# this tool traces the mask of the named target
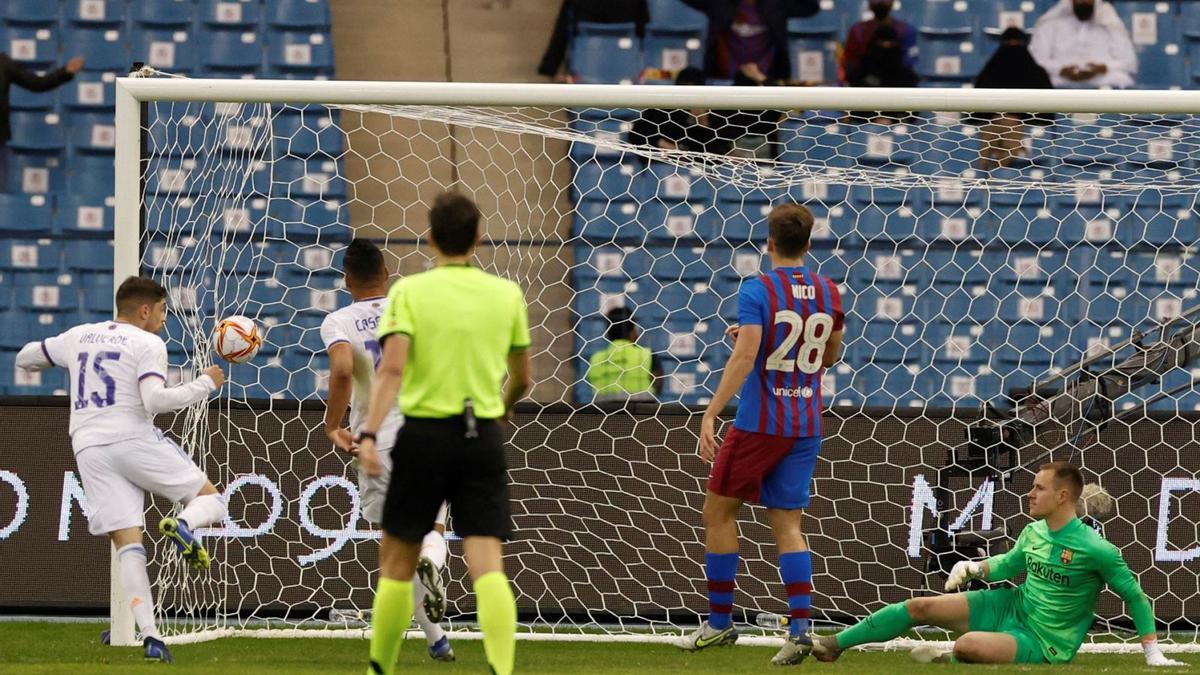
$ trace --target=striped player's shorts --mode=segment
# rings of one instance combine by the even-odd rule
[[[719,450],[709,478],[708,490],[716,494],[760,504],[769,508],[796,509],[808,507],[811,481],[821,443],[821,436],[792,438],[750,432],[731,427]]]

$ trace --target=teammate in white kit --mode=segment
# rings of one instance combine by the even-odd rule
[[[225,382],[222,370],[214,365],[190,383],[166,387],[167,349],[158,333],[165,323],[167,289],[149,278],[128,277],[116,293],[117,320],[76,326],[57,336],[27,344],[17,355],[16,366],[33,372],[56,366],[69,369],[71,411],[69,431],[87,502],[89,529],[93,535],[107,534],[118,552],[122,583],[143,640],[145,659],[172,662],[172,658],[155,624],[154,609],[143,544],[145,497],[147,491],[185,505],[178,517],[162,519],[159,530],[174,543],[195,570],[209,568],[210,557],[193,530],[221,521],[228,511],[224,500],[203,472],[178,445],[153,425],[154,416],[202,401]]]
[[[367,413],[374,374],[382,354],[377,337],[377,326],[387,294],[389,278],[382,251],[368,240],[356,239],[347,246],[343,263],[346,287],[351,293],[353,303],[328,315],[321,326],[321,336],[328,352],[330,377],[325,424],[326,434],[338,448],[352,454],[356,452],[354,440]],[[430,656],[435,660],[452,661],[455,657],[447,635],[439,623],[445,615],[446,602],[441,573],[447,559],[447,547],[444,536],[447,507],[443,504],[433,529],[423,540],[414,586],[415,606],[423,606],[425,611],[416,613],[417,622],[425,634]],[[359,489],[364,519],[377,526],[380,522],[392,468],[391,446],[404,419],[394,405],[377,434],[382,445],[378,449],[384,470],[377,478],[359,470]],[[351,429],[343,427],[342,422],[349,405]]]

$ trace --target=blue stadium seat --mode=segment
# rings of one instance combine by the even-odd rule
[[[837,79],[837,58],[838,42],[834,35],[793,35],[789,37],[788,49],[791,62],[791,72],[794,79],[809,83],[834,83]]]
[[[865,362],[880,364],[927,364],[931,356],[930,346],[923,340],[924,324],[917,321],[911,314],[903,321],[897,323],[881,321],[867,321],[861,335],[861,340],[867,356]],[[854,353],[864,351],[855,349]]]
[[[99,271],[112,272],[114,263],[114,248],[111,240],[98,240],[78,239],[62,241],[63,255],[63,265],[65,269],[76,272],[87,271]]]
[[[995,224],[991,212],[984,212],[984,195],[982,191],[965,189],[958,181],[944,181],[931,191],[932,201],[931,208],[918,216],[917,236],[926,242],[941,241],[961,242],[972,241],[987,243],[995,236]]]
[[[925,0],[923,12],[920,17],[919,24],[919,30],[922,34],[956,36],[969,36],[978,29],[978,18],[976,14],[969,10],[968,3],[955,0]]]
[[[917,281],[930,283],[938,293],[961,287],[971,289],[986,287],[992,280],[1003,262],[1002,258],[994,252],[975,249],[957,248],[951,249],[931,248],[926,250],[918,264],[926,270],[913,273]]]
[[[194,0],[156,0],[152,2],[131,2],[132,18],[134,22],[149,26],[188,26],[193,23],[196,15],[196,5]]]
[[[918,366],[914,364],[882,364],[866,363],[856,372],[852,381],[852,387],[864,401],[865,405],[892,408],[906,408],[924,403],[923,387],[918,383]]]
[[[617,201],[605,202],[588,200],[581,202],[575,210],[573,234],[595,244],[599,244],[617,241],[640,240],[644,235],[646,229],[639,223],[641,210],[646,207],[631,201]]]
[[[282,28],[294,29],[327,28],[330,24],[330,13],[328,0],[277,0],[267,3],[266,21],[269,25]]]
[[[977,368],[988,364],[991,356],[991,346],[984,341],[982,325],[967,323],[957,324],[934,322],[925,325],[923,339],[930,349],[931,362],[936,369],[943,371],[958,366]]]
[[[889,294],[896,292],[906,285],[922,285],[928,282],[927,271],[918,252],[913,249],[899,249],[881,246],[867,249],[863,258],[851,266],[849,284],[855,288],[868,288]]]
[[[48,112],[58,112],[61,107],[61,90],[57,88],[46,92],[33,92],[18,86],[10,87],[10,110],[32,110]]]
[[[858,5],[862,4],[855,1],[849,2],[835,2],[828,0],[820,4],[820,11],[811,17],[799,18],[792,18],[788,20],[788,32],[792,35],[819,35],[842,36],[847,32],[853,20],[858,20],[856,15],[852,20],[848,20]]]
[[[330,243],[348,241],[351,234],[345,204],[337,200],[324,200],[314,199],[298,200],[294,194],[292,199],[273,199],[268,203],[267,232],[269,237],[281,237],[291,240],[297,239],[306,240],[318,239]]]
[[[976,128],[954,122],[952,125],[934,125],[933,139],[921,149],[921,159],[935,165],[939,173],[951,176],[958,176],[971,169],[979,158],[980,147]]]
[[[817,113],[807,115],[799,119],[789,118],[781,123],[780,127],[783,149],[779,161],[812,164],[817,163],[833,168],[843,168],[851,166],[852,158],[844,150],[849,136],[855,129],[854,125],[839,123],[837,118],[828,114]]]
[[[574,117],[571,121],[571,129],[595,139],[595,143],[582,140],[572,141],[570,155],[577,164],[595,158],[602,158],[614,161],[619,159],[624,153],[611,145],[622,141],[632,125],[631,121],[614,117],[595,119],[584,117]]]
[[[267,256],[267,245],[263,243],[245,242],[232,242],[219,237],[214,237],[211,242],[212,262],[225,276],[261,276],[275,273],[275,264]]]
[[[203,41],[188,28],[180,27],[138,26],[131,32],[131,59],[168,72],[180,74],[192,74],[199,66],[196,43]]]
[[[920,293],[916,305],[916,315],[926,322],[959,323],[981,324],[995,319],[998,311],[999,301],[998,296],[984,287],[960,287],[924,290]]]
[[[97,26],[68,24],[62,37],[64,45],[68,45],[67,49],[70,53],[83,55],[85,62],[84,68],[89,71],[117,71],[128,69],[131,64],[127,31],[118,26]]]
[[[267,47],[267,71],[270,76],[278,76],[286,73],[317,74],[327,74],[333,70],[333,51],[327,33],[312,32],[277,32],[271,34]]]
[[[707,24],[707,15],[687,5],[680,0],[648,0],[648,8],[650,20],[649,26],[666,26]]]
[[[809,179],[793,184],[788,193],[787,198],[812,208],[818,206],[832,207],[841,204],[846,201],[849,189],[845,182],[830,174],[829,180]]]
[[[15,368],[15,352],[0,352],[0,367],[3,371],[0,387],[7,395],[18,396],[39,396],[62,395],[67,394],[67,371],[59,368],[54,368],[31,373]],[[46,332],[43,337],[48,337],[60,331]]]
[[[14,61],[31,68],[47,68],[58,61],[60,38],[57,25],[49,26],[10,25],[5,28],[9,57]]]
[[[253,31],[214,31],[209,32],[199,49],[200,53],[199,59],[202,72],[211,76],[226,77],[256,75],[261,71],[264,53],[261,34]]]
[[[289,156],[305,158],[319,154],[331,157],[339,157],[345,150],[345,134],[336,123],[336,117],[333,112],[323,107],[312,107],[301,112],[289,109],[273,117],[273,142],[276,157]]]
[[[686,170],[669,164],[654,162],[649,165],[646,170],[640,173],[635,186],[639,200],[645,202],[656,200],[667,202],[679,202],[684,201],[705,206],[712,203],[715,197],[714,185],[697,170]]]
[[[650,258],[644,249],[640,249],[611,246],[592,248],[578,245],[575,249],[575,257],[578,262],[572,269],[577,288],[596,287],[606,291],[619,290],[630,280],[639,279],[649,274],[650,266]]]
[[[925,212],[928,207],[921,201],[922,197],[919,193],[909,194],[903,189],[862,185],[854,185],[850,191],[852,213],[849,217],[856,220],[858,234],[867,241],[904,241],[914,236],[916,232],[917,214]]]
[[[54,2],[42,2],[38,0],[9,0],[5,3],[4,12],[4,20],[9,23],[22,24],[52,24],[59,20],[60,3]]]
[[[916,70],[918,75],[925,78],[956,82],[975,79],[984,64],[985,58],[970,37],[954,35],[935,37],[923,34],[918,37],[918,46],[920,54]]]
[[[330,159],[315,159],[303,160],[286,158],[278,160],[275,164],[272,182],[274,186],[293,198],[343,199],[346,194],[345,182],[335,161]]]
[[[114,160],[112,156],[79,154],[71,160],[71,174],[65,178],[65,183],[71,194],[85,197],[90,201],[102,203],[114,194],[114,171],[113,164]]]
[[[585,162],[576,167],[572,185],[574,198],[577,202],[586,201],[632,200],[643,201],[635,193],[635,185],[640,175],[647,171],[639,165],[598,159]]]
[[[703,362],[679,362],[669,361],[663,364],[665,379],[661,398],[663,402],[677,402],[687,405],[699,405],[709,400],[716,386],[719,375]]]
[[[842,151],[857,159],[859,165],[880,166],[895,164],[910,164],[916,160],[917,156],[913,149],[912,126],[901,124],[890,126],[875,124],[863,124],[856,127],[849,135],[847,144]]]
[[[994,370],[1006,377],[1006,387],[1016,384],[1022,379],[1030,379],[1043,375],[1052,367],[1062,367],[1078,361],[1082,354],[1071,342],[1069,326],[1058,322],[1048,322],[1041,325],[1024,323],[1008,326],[993,322],[984,327],[985,338],[994,345]]]
[[[8,191],[31,194],[41,194],[62,190],[64,174],[61,158],[57,154],[12,152],[9,158],[8,179]],[[111,183],[111,171],[109,178]]]
[[[19,151],[53,152],[62,150],[66,147],[65,132],[61,117],[58,113],[34,112],[10,112],[10,124],[12,131],[12,138],[9,142],[9,146]]]
[[[588,36],[581,35],[575,38],[571,51],[570,69],[576,82],[588,84],[609,84],[632,83],[638,81],[643,66],[641,49],[636,38],[626,37]]]
[[[69,131],[68,146],[71,154],[88,153],[110,155],[114,152],[115,144],[115,131],[114,116],[106,113],[84,113],[71,116],[68,121]]]
[[[52,217],[53,209],[53,199],[44,195],[0,194],[0,230],[18,236],[42,236],[55,234]]]
[[[0,245],[0,269],[19,271],[31,271],[54,272],[59,269],[61,254],[61,243],[47,239],[6,239]]]
[[[69,236],[96,236],[111,237],[114,229],[114,203],[111,197],[96,200],[92,195],[68,193],[59,198],[56,229]]]
[[[83,72],[75,76],[74,80],[64,87],[63,101],[68,108],[79,110],[114,111],[115,101],[115,73],[105,73]]]
[[[69,274],[13,273],[9,281],[15,290],[15,307],[30,313],[55,312],[73,312],[79,309],[79,290]]]
[[[704,247],[688,247],[683,245],[672,247],[652,247],[647,250],[650,261],[650,274],[659,281],[667,282],[679,280],[686,281],[709,281],[713,275],[708,262],[704,255],[705,251]]]
[[[1158,248],[1166,246],[1187,246],[1200,239],[1200,215],[1197,211],[1194,195],[1166,193],[1155,189],[1146,189],[1138,192],[1134,204],[1133,213],[1125,217],[1122,224],[1128,227],[1118,227],[1118,236],[1121,244],[1128,247],[1147,246]]]
[[[987,34],[997,37],[1006,29],[1013,26],[1029,31],[1044,11],[1046,7],[1039,7],[1037,3],[1032,0],[996,0],[991,3],[985,3],[977,8],[973,2],[972,10],[979,16],[979,23]]]
[[[733,248],[713,246],[708,247],[705,256],[708,261],[708,265],[715,275],[733,284],[738,285],[746,278],[766,272],[769,268],[769,261],[765,255],[761,245],[743,245]],[[814,267],[814,262],[810,259],[807,264]]]
[[[638,220],[649,242],[673,242],[679,240],[699,239],[703,241],[712,241],[721,236],[722,219],[716,208],[684,202],[669,203],[655,200],[642,204],[638,212]]]
[[[263,17],[262,3],[257,0],[199,0],[197,10],[199,24],[219,29],[258,29]],[[284,4],[275,2],[269,5]]]
[[[253,238],[261,237],[267,233],[266,217],[268,200],[260,196],[253,196],[246,198],[233,198],[222,201],[214,211],[219,214],[212,224],[212,234],[227,237],[240,237],[245,236]]]
[[[718,202],[711,219],[703,219],[713,223],[710,232],[708,227],[704,234],[719,238],[729,245],[736,246],[748,243],[765,242],[767,234],[767,225],[766,218],[772,207],[768,204],[749,204],[745,205],[729,202]]]
[[[646,27],[646,36],[644,42],[644,57],[646,67],[657,68],[670,72],[676,72],[686,67],[702,68],[704,64],[705,25],[701,24],[671,26],[651,24]]]
[[[67,0],[63,5],[63,14],[62,18],[64,25],[71,24],[97,26],[120,26],[126,23],[128,10],[127,3],[107,0]]]
[[[929,407],[938,407],[976,408],[981,404],[1001,394],[1001,378],[989,369],[956,366],[954,367],[936,368],[922,373],[918,380],[918,385]]]

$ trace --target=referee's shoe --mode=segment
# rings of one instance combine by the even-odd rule
[[[441,623],[446,613],[446,595],[441,572],[428,557],[423,556],[419,559],[416,570],[418,577],[425,590],[423,602],[423,607],[427,617],[433,624]]]

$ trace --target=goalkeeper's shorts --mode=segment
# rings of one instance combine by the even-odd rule
[[[788,438],[745,431],[731,426],[718,452],[709,480],[708,489],[715,494],[760,504],[769,508],[798,509],[808,507],[811,481],[821,443],[821,437]]]
[[[1018,608],[1021,601],[1019,589],[1015,587],[1006,587],[965,592],[969,608],[969,630],[974,631],[1005,633],[1013,637],[1017,647],[1013,663],[1020,664],[1031,664],[1048,663],[1043,654],[1041,642],[1033,631],[1019,618]]]

